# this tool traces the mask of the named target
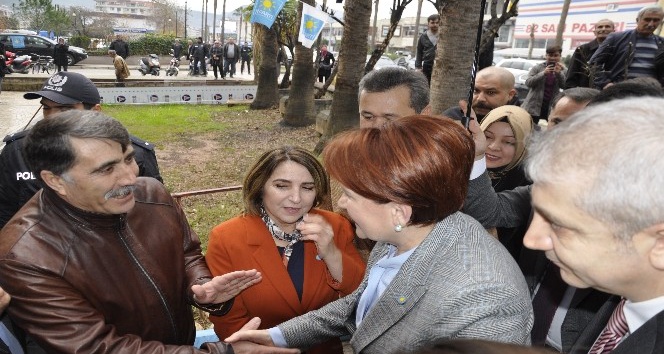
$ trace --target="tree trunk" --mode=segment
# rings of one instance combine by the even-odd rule
[[[226,0],[223,0],[222,7],[222,9],[221,30],[219,39],[222,44],[222,47],[225,43],[225,20]],[[240,43],[240,39],[238,35],[237,42],[238,43]],[[216,21],[215,23],[215,29],[216,27]],[[240,19],[241,21],[241,17],[240,15]]]
[[[281,69],[280,65],[283,64],[285,69],[284,75],[282,76],[282,80],[278,87],[281,89],[286,89],[290,87],[290,77],[291,73],[292,63],[289,63],[289,62],[286,55],[282,55],[282,59],[277,65],[280,72],[280,68]],[[286,46],[282,45],[280,49],[284,54],[286,50],[290,50],[291,49]]]
[[[565,0],[563,4],[563,8],[562,9],[556,34],[555,43],[555,45],[561,46],[562,48],[563,40],[563,35],[565,27],[566,20],[568,13],[571,1],[572,0]]]
[[[293,59],[293,63],[292,84],[290,88],[288,103],[284,117],[283,123],[288,126],[305,126],[314,123],[316,115],[314,101],[314,80],[315,74],[314,69],[311,64],[313,59],[312,50],[297,43],[295,47],[295,53]],[[302,4],[298,4],[298,17],[296,18],[301,19],[302,13]],[[315,6],[314,0],[305,0],[302,2]]]
[[[431,96],[430,100],[433,112],[439,114],[450,107],[457,107],[459,99],[467,99],[471,81],[471,71],[473,64],[477,30],[481,8],[481,1],[453,0],[448,0],[438,7],[441,18],[439,32],[439,37],[434,64],[431,83]]]
[[[278,77],[278,68],[276,59],[278,51],[278,46],[276,32],[272,29],[267,29],[262,25],[258,25],[254,27],[262,27],[261,56],[262,60],[258,69],[259,74],[257,84],[256,97],[249,107],[252,109],[270,109],[278,106],[279,98],[277,83]]]
[[[358,126],[359,122],[358,93],[358,84],[364,73],[364,67],[367,49],[367,40],[369,33],[372,0],[355,0],[345,2],[344,8],[345,18],[344,36],[342,37],[338,60],[339,66],[328,124],[315,150],[317,154],[321,152],[326,142],[337,133]]]

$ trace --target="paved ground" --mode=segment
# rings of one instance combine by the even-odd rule
[[[3,91],[0,94],[0,105],[4,108],[0,117],[0,139],[10,133],[22,130],[28,123],[39,107],[39,100],[27,100],[22,97],[25,92]],[[188,69],[188,61],[183,61],[180,67],[182,71],[178,76],[165,76],[165,71],[168,67],[170,57],[161,57],[162,71],[160,76],[142,75],[137,71],[139,56],[130,56],[127,60],[131,75],[131,79],[139,79],[149,81],[160,81],[171,82],[194,80],[203,80],[200,76],[191,77],[187,75]],[[115,79],[114,71],[112,66],[110,57],[90,57],[79,64],[69,67],[68,71],[78,72],[92,79]],[[17,77],[39,77],[45,80],[51,75],[46,73],[10,74],[6,79]],[[243,81],[253,81],[255,76],[245,73],[239,75],[239,65],[237,65],[237,72],[233,79]],[[40,111],[31,122],[32,125],[43,117]],[[204,80],[214,80],[214,74],[210,70]],[[0,148],[5,145],[0,144]]]

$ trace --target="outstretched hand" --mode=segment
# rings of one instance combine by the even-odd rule
[[[227,301],[237,296],[240,292],[249,287],[256,284],[261,281],[262,277],[260,273],[254,269],[245,271],[236,271],[215,277],[208,282],[201,285],[193,285],[191,289],[197,302],[201,304],[214,304]]]
[[[275,347],[273,342],[267,330],[257,330],[261,322],[258,317],[254,317],[237,332],[228,337],[224,341],[232,344],[233,349],[236,354],[257,354],[270,353],[281,354],[300,353],[299,349],[281,348]]]

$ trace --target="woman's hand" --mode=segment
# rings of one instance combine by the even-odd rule
[[[321,215],[313,214],[305,214],[302,221],[297,224],[296,227],[302,235],[301,240],[313,241],[317,248],[319,258],[324,261],[331,275],[336,281],[341,282],[343,273],[342,260],[342,255],[341,251],[334,242],[334,233],[331,226]]]
[[[331,226],[322,216],[314,214],[305,214],[302,221],[297,224],[296,227],[300,232],[302,236],[301,240],[313,241],[317,247],[320,258],[324,259],[329,255],[340,252],[335,243],[334,242],[334,234]]]

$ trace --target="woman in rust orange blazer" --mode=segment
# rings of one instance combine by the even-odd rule
[[[210,316],[216,333],[222,340],[238,330],[253,317],[261,317],[261,328],[269,328],[297,316],[318,308],[354,291],[363,279],[365,265],[353,244],[354,231],[347,219],[335,213],[314,208],[320,205],[329,205],[330,197],[329,177],[315,157],[305,150],[292,147],[284,147],[264,153],[248,173],[243,184],[244,213],[215,227],[210,234],[206,259],[207,264],[214,275],[227,273],[237,269],[258,269],[262,274],[262,281],[244,291],[237,297],[230,312],[223,316]],[[343,352],[341,342],[337,339],[311,348],[307,353],[320,353],[339,354]]]

